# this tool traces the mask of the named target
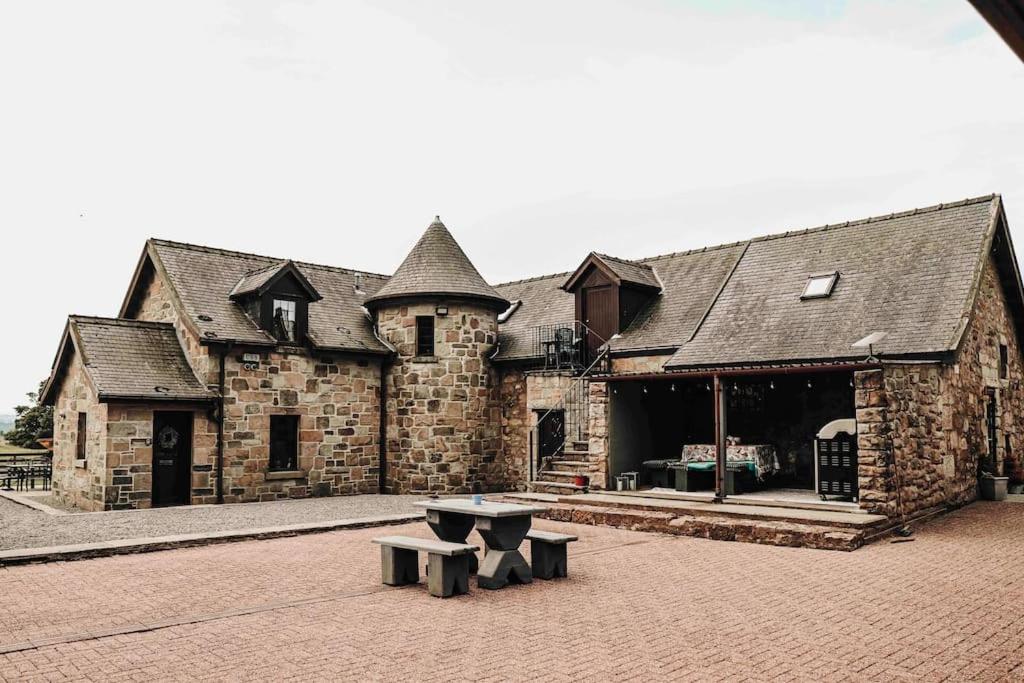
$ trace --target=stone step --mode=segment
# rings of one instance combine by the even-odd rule
[[[574,460],[584,459],[585,457],[589,455],[589,450],[564,450],[560,453],[565,459]]]
[[[573,450],[581,452],[589,452],[589,440],[576,440],[572,442]]]
[[[552,468],[563,471],[579,471],[586,472],[591,465],[590,461],[582,460],[577,460],[559,459],[549,461]]]
[[[537,493],[552,493],[564,495],[569,495],[579,493],[583,493],[585,489],[574,484],[548,481],[535,480],[530,482],[529,486],[531,491]]]
[[[545,481],[557,481],[563,479],[571,479],[580,474],[575,471],[546,470],[537,473],[538,478]]]

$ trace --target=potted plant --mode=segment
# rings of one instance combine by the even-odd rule
[[[980,494],[983,500],[1000,501],[1005,500],[1007,494],[1009,477],[1004,477],[996,476],[989,472],[985,471],[980,475],[979,482]]]

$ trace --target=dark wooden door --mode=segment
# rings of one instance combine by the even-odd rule
[[[585,288],[583,292],[583,306],[584,322],[589,330],[587,337],[587,345],[588,359],[593,359],[596,355],[598,349],[617,332],[618,317],[617,312],[616,293],[612,285]]]
[[[539,418],[538,429],[538,456],[541,461],[546,457],[552,457],[558,454],[565,442],[565,419],[563,410],[553,410],[549,411],[538,411]]]
[[[154,413],[153,428],[153,479],[152,506],[161,506],[187,504],[190,498],[190,474],[192,455],[192,413],[179,411],[158,411]]]

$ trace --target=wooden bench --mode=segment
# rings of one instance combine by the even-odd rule
[[[579,539],[575,536],[537,530],[530,530],[525,537],[531,542],[532,574],[534,578],[545,579],[550,579],[567,576],[567,551],[566,547],[568,543]]]
[[[419,583],[418,551],[428,552],[428,591],[432,596],[441,597],[469,593],[469,557],[480,548],[475,546],[432,539],[425,539],[396,535],[377,538],[371,541],[381,546],[382,571],[382,582],[387,585],[396,586]]]

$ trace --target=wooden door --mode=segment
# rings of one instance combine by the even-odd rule
[[[192,454],[192,413],[180,411],[156,411],[153,417],[153,477],[152,506],[162,506],[188,504],[190,499],[190,474]]]
[[[553,410],[549,411],[537,411],[539,420],[538,427],[538,458],[541,463],[545,457],[552,457],[558,454],[565,442],[565,419],[563,410]]]
[[[617,298],[613,285],[596,286],[583,289],[583,321],[589,329],[587,336],[587,344],[588,360],[595,357],[598,349],[618,331]]]

